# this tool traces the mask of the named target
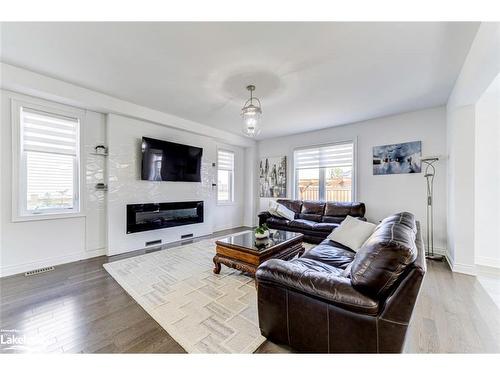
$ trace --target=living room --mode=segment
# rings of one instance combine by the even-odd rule
[[[499,125],[500,113],[500,23],[481,17],[412,22],[357,22],[339,19],[328,22],[257,22],[131,22],[80,22],[71,17],[55,22],[1,22],[0,285],[1,354],[56,353],[236,353],[286,353],[292,359],[299,353],[405,353],[500,353],[500,217]]]

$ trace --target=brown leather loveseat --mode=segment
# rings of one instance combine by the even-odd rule
[[[267,211],[259,213],[259,225],[266,223],[269,228],[297,232],[304,234],[304,241],[312,243],[320,243],[345,219],[347,215],[364,220],[365,210],[366,212],[365,204],[360,202],[340,202],[306,201],[282,199],[278,199],[277,202],[283,205],[295,213],[295,220],[289,220],[273,216]]]
[[[426,269],[425,256],[419,226],[411,213],[403,212],[384,219],[377,227],[374,233],[356,253],[338,243],[328,240],[306,252],[302,257],[287,261],[276,259],[267,260],[256,270],[259,323],[262,335],[274,342],[288,345],[299,352],[330,353],[398,353],[403,350],[406,333]]]

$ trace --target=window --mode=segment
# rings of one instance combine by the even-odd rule
[[[217,164],[218,168],[217,173],[217,201],[221,203],[226,203],[234,201],[234,153],[230,151],[218,150]]]
[[[294,152],[295,184],[295,195],[296,199],[307,200],[348,201],[354,200],[354,186],[353,182],[354,170],[354,146],[353,142],[344,142],[335,144],[303,149],[299,149]]]
[[[61,213],[78,213],[80,209],[79,196],[79,134],[80,122],[78,118],[69,117],[23,106],[18,107],[20,118],[18,134],[20,143],[19,166],[19,195],[18,200],[20,216]]]

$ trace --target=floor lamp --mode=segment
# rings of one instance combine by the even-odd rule
[[[433,184],[436,171],[433,164],[437,162],[440,159],[436,157],[430,158],[425,158],[421,160],[425,165],[425,172],[424,177],[426,178],[427,186],[427,245],[426,258],[431,260],[442,261],[444,260],[444,256],[434,254],[434,228],[433,223],[434,219],[433,206]]]

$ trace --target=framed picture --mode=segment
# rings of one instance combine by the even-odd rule
[[[286,155],[281,157],[265,157],[260,160],[259,171],[259,183],[260,197],[273,198],[282,198],[286,197]]]
[[[376,175],[399,174],[408,173],[421,173],[421,141],[420,141],[378,146],[373,147],[373,174]]]

